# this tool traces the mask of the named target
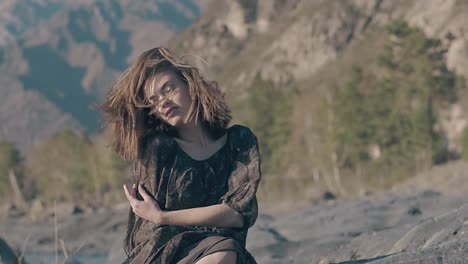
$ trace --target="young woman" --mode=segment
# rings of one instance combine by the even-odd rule
[[[239,125],[228,126],[231,116],[222,93],[214,82],[207,81],[196,68],[175,57],[167,48],[154,48],[143,53],[122,75],[109,92],[105,101],[101,106],[105,119],[112,126],[114,150],[126,159],[132,161],[132,189],[123,188],[131,207],[124,247],[128,257],[123,263],[257,263],[245,247],[248,228],[255,223],[258,213],[256,193],[261,177],[259,148],[256,137],[249,128]]]

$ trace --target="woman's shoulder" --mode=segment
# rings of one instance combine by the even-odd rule
[[[243,125],[237,124],[235,124],[230,127],[227,129],[229,130],[231,135],[242,138],[251,138],[255,137],[254,133],[252,131],[249,127]]]
[[[168,135],[164,133],[158,133],[147,137],[144,144],[144,148],[143,152],[145,153],[145,156],[157,154],[159,155],[162,154],[167,154],[175,147],[174,142],[174,140]]]
[[[228,128],[229,134],[229,138],[232,144],[239,150],[243,150],[248,149],[257,145],[257,137],[249,127],[237,124],[235,124]]]
[[[161,147],[168,147],[175,144],[173,138],[165,133],[159,133],[155,135],[154,134],[152,141],[153,146],[158,148]]]

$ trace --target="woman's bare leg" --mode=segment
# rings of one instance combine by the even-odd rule
[[[236,264],[237,260],[237,253],[234,251],[219,251],[221,252],[216,252],[208,255],[202,258],[198,261],[197,260],[196,264]]]

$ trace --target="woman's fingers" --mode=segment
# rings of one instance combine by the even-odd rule
[[[153,197],[149,195],[145,188],[144,188],[142,184],[139,184],[138,187],[139,192],[143,198],[145,202],[149,202],[153,203],[155,207],[159,210],[161,210],[160,209],[159,205],[156,200],[152,198]]]
[[[161,214],[162,212],[156,200],[152,198],[152,197],[141,184],[138,184],[138,187],[132,189],[137,189],[137,190],[143,198],[143,201],[139,200],[133,195],[129,192],[125,184],[123,185],[125,194],[131,205],[133,212],[140,217],[147,220],[153,221],[153,219],[159,219],[157,216]]]
[[[125,194],[127,198],[132,206],[137,202],[139,201],[133,197],[129,192],[125,184],[123,186]]]
[[[132,186],[131,195],[136,198],[137,198],[137,188],[136,184],[133,184]]]
[[[140,194],[143,198],[146,201],[151,199],[151,198],[147,192],[146,191],[142,184],[139,184],[138,186],[138,190]]]

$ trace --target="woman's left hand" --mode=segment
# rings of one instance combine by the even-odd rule
[[[130,193],[125,185],[123,185],[125,194],[130,203],[134,213],[140,217],[147,220],[151,221],[157,224],[162,224],[162,218],[164,211],[161,210],[156,200],[155,200],[149,195],[140,183],[138,186],[138,191],[143,198],[143,201],[139,200]]]

